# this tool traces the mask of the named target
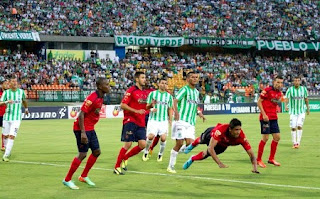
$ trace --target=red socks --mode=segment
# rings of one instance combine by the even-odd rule
[[[149,150],[153,150],[154,147],[158,144],[159,140],[160,137],[156,136],[153,140],[153,141],[150,147],[149,146]]]
[[[202,152],[198,153],[198,154],[191,157],[191,160],[194,161],[202,160],[204,157],[203,156],[203,152]]]
[[[94,154],[91,154],[88,159],[87,163],[84,170],[83,171],[81,175],[81,177],[87,177],[89,171],[95,163],[97,159],[98,158],[92,155]]]
[[[269,160],[274,160],[276,151],[277,149],[278,142],[277,142],[273,140],[272,141],[271,146],[270,157],[269,155]]]
[[[194,147],[198,145],[200,142],[200,137],[199,137],[197,138],[196,138],[192,144],[193,147],[194,145]]]
[[[264,149],[266,142],[265,143],[262,139],[259,144],[258,151],[257,161],[261,161]]]
[[[135,155],[139,153],[142,149],[137,145],[138,146],[136,146],[130,150],[127,154],[124,155],[126,156],[122,159],[126,160]]]
[[[74,173],[78,168],[80,166],[81,162],[77,157],[75,157],[72,162],[69,170],[66,177],[65,176],[65,181],[68,181],[66,182],[70,181]]]
[[[115,163],[115,168],[121,167],[120,166],[120,165],[122,161],[123,160],[125,155],[127,151],[126,149],[122,147],[119,152],[119,153],[116,164]]]

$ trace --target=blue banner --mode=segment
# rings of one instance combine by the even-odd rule
[[[23,108],[22,115],[22,119],[25,120],[29,120],[48,119],[68,119],[68,107],[64,106],[65,107],[29,107],[29,113],[27,116],[24,112],[24,110]]]
[[[228,104],[203,104],[203,114],[206,115],[225,114],[232,114],[251,113],[260,113],[260,111],[256,103],[232,103]]]

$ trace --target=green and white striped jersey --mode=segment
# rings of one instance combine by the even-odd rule
[[[160,121],[167,121],[168,119],[168,108],[172,108],[173,104],[173,97],[167,92],[162,92],[158,90],[154,91],[153,91],[148,95],[147,102],[149,104],[153,103],[152,102],[152,100],[156,100],[157,102],[154,108],[158,109],[157,110],[156,112],[150,112],[149,119],[149,120]]]
[[[295,115],[302,114],[306,112],[306,108],[305,99],[306,98],[308,97],[308,92],[306,88],[307,87],[301,86],[299,88],[295,88],[294,85],[287,90],[285,97],[290,101],[288,102],[289,108],[289,114]]]
[[[180,89],[176,95],[176,99],[178,100],[178,109],[180,117],[180,120],[187,122],[192,125],[196,125],[197,108],[200,101],[199,98],[199,92],[196,88],[192,89],[187,85]]]
[[[10,89],[6,90],[5,90],[0,100],[0,101],[4,102],[10,100],[14,101],[13,102],[12,104],[7,104],[5,113],[3,117],[3,120],[8,121],[14,121],[21,120],[22,113],[21,112],[22,102],[26,97],[24,91],[25,90],[19,89],[15,90],[17,91],[13,91]]]

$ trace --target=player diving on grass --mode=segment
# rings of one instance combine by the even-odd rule
[[[205,159],[210,156],[211,156],[213,160],[217,163],[220,168],[227,168],[228,166],[224,164],[220,160],[217,155],[222,153],[230,146],[242,145],[242,146],[246,151],[250,158],[252,165],[252,173],[260,173],[257,169],[257,163],[256,158],[252,149],[241,127],[242,125],[240,120],[233,118],[229,124],[222,124],[218,123],[215,127],[211,127],[207,129],[202,133],[200,137],[196,138],[194,142],[186,147],[184,153],[188,153],[198,145],[201,144],[205,144],[208,146],[207,150],[201,152],[196,155],[190,157],[183,165],[183,169],[188,169],[194,161],[199,161]]]

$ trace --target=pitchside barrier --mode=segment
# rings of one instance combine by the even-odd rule
[[[74,106],[52,107],[29,107],[30,114],[28,116],[24,114],[24,110],[23,109],[22,120],[49,119],[76,119],[80,111],[81,105],[78,106]],[[230,103],[228,104],[199,104],[199,110],[203,112],[204,115],[229,114],[240,114],[257,113],[261,113],[256,103]],[[123,112],[119,105],[103,105],[100,111],[100,118],[123,118]],[[310,101],[310,112],[320,112],[320,101]],[[286,112],[283,102],[278,108],[278,112]]]

